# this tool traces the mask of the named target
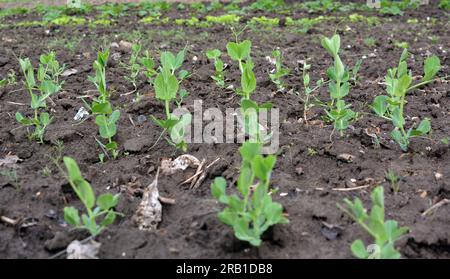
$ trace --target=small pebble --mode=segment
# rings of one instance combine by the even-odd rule
[[[144,115],[139,115],[137,119],[138,123],[139,124],[140,124],[144,123],[147,119],[148,118]]]

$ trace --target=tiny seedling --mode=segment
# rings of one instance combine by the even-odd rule
[[[11,69],[8,73],[6,78],[0,80],[0,88],[8,85],[12,85],[16,84],[16,75],[15,71]]]
[[[223,211],[219,213],[219,219],[224,223],[232,227],[237,238],[250,243],[255,246],[260,246],[261,242],[261,236],[271,225],[288,223],[288,221],[283,215],[283,209],[280,204],[272,201],[269,186],[271,174],[277,157],[270,155],[265,157],[261,155],[262,144],[258,143],[245,142],[240,149],[242,160],[239,178],[237,182],[237,188],[242,198],[237,195],[228,195],[226,192],[226,180],[221,177],[217,177],[211,187],[212,195],[222,203],[228,206]]]
[[[181,104],[181,100],[187,96],[187,90],[179,90],[179,85],[183,79],[187,77],[189,73],[187,71],[183,70],[178,71],[178,79],[175,73],[182,65],[185,58],[185,50],[181,50],[176,56],[170,52],[165,52],[161,53],[161,65],[159,68],[159,72],[154,81],[155,95],[157,99],[164,101],[165,107],[166,119],[164,120],[152,117],[156,124],[169,131],[171,140],[170,142],[183,151],[187,151],[187,144],[184,139],[185,129],[191,122],[192,116],[188,113],[179,117],[170,112],[170,107],[171,101],[177,101],[177,93],[181,99],[176,103],[179,107]]]
[[[343,199],[347,207],[344,207],[338,204],[338,207],[355,221],[375,239],[375,245],[369,245],[368,250],[362,241],[358,239],[352,243],[351,250],[356,257],[364,259],[397,259],[401,257],[400,253],[395,248],[395,242],[410,230],[406,227],[398,227],[398,223],[393,220],[389,220],[385,221],[384,192],[383,187],[379,186],[373,190],[371,195],[372,205],[371,213],[367,213],[360,199],[356,198],[353,202],[347,199]]]
[[[225,88],[224,71],[224,63],[221,59],[221,54],[220,50],[216,49],[212,49],[214,50],[207,51],[206,56],[207,54],[208,59],[213,59],[214,61],[215,70],[215,74],[211,77],[216,83],[220,88]]]
[[[350,80],[354,83],[352,84],[356,84],[358,80],[358,73],[362,64],[363,60],[362,59],[358,59],[355,64],[351,71],[351,75]]]
[[[114,207],[119,203],[119,195],[103,194],[96,198],[95,194],[90,184],[84,179],[76,162],[71,157],[64,157],[63,160],[67,171],[66,176],[67,179],[72,188],[86,209],[86,213],[81,214],[81,218],[79,211],[74,207],[64,207],[64,219],[68,224],[73,226],[77,229],[86,229],[94,237],[101,233],[106,227],[114,222],[118,213],[114,211]],[[101,222],[97,223],[99,218],[102,218]]]
[[[321,79],[316,82],[316,86],[313,88],[310,87],[310,78],[309,71],[312,65],[308,64],[308,63],[308,59],[304,59],[306,60],[303,62],[302,74],[304,91],[303,92],[304,97],[300,95],[300,93],[296,93],[300,98],[303,103],[303,118],[306,124],[308,121],[307,116],[308,112],[314,105],[311,101],[312,93],[326,83],[323,79]]]
[[[395,194],[399,192],[400,189],[399,184],[399,178],[395,172],[394,170],[390,169],[389,170],[385,172],[385,177],[389,182],[391,185],[392,189]]]
[[[141,45],[137,44],[133,44],[131,53],[130,58],[128,62],[129,63],[122,66],[127,70],[128,74],[125,78],[125,79],[133,85],[134,91],[132,92],[136,91],[137,87],[137,78],[139,75],[141,69],[141,65],[138,62],[139,57],[142,47]]]
[[[99,129],[100,136],[109,142],[105,144],[98,140],[97,141],[100,146],[104,151],[104,155],[99,155],[101,162],[105,155],[109,157],[108,152],[110,152],[114,159],[119,155],[118,144],[113,139],[113,138],[117,132],[116,124],[120,117],[120,110],[114,110],[109,100],[110,94],[107,89],[106,80],[106,67],[109,55],[109,51],[107,50],[102,52],[98,52],[97,60],[94,62],[93,67],[95,71],[95,76],[90,76],[89,79],[96,87],[99,93],[99,97],[95,98],[89,108],[96,117],[95,122]]]
[[[274,71],[269,74],[269,76],[272,82],[276,85],[278,90],[282,91],[285,89],[285,85],[283,81],[280,79],[286,76],[290,73],[290,70],[282,65],[282,55],[280,51],[279,50],[275,50],[271,53],[275,59],[275,67]]]
[[[406,61],[409,55],[407,50],[405,49],[402,54],[397,68],[389,69],[385,78],[385,82],[387,86],[386,90],[387,94],[378,96],[374,100],[372,108],[378,116],[393,122],[394,129],[391,133],[391,137],[397,142],[403,151],[407,151],[411,138],[417,137],[425,135],[431,131],[431,124],[428,118],[423,119],[419,124],[417,128],[412,127],[406,130],[405,127],[404,107],[406,103],[406,94],[415,89],[434,81],[437,73],[440,69],[440,59],[436,56],[432,56],[427,58],[424,63],[424,75],[422,79],[419,83],[412,85],[412,73],[408,70]]]
[[[56,59],[56,52],[50,52],[49,54],[40,56],[40,62],[36,79],[35,76],[35,71],[29,58],[19,59],[21,69],[25,78],[24,83],[31,97],[31,107],[34,111],[34,116],[29,118],[24,116],[18,111],[15,116],[17,121],[24,126],[34,126],[34,131],[29,134],[29,138],[37,140],[39,143],[43,143],[43,137],[47,126],[51,123],[52,119],[47,111],[40,111],[47,108],[46,101],[53,95],[57,93],[61,90],[63,83],[59,81],[59,76],[64,70],[64,66],[61,66]]]
[[[327,73],[330,80],[329,89],[331,99],[331,103],[328,104],[328,109],[326,112],[330,120],[334,121],[334,128],[339,131],[341,136],[343,136],[343,131],[348,128],[350,121],[356,118],[357,114],[349,108],[351,105],[345,103],[343,98],[348,95],[350,86],[348,81],[350,76],[349,71],[345,66],[339,57],[340,41],[340,36],[336,34],[331,38],[323,38],[321,42],[323,46],[334,59],[334,65],[328,68]]]

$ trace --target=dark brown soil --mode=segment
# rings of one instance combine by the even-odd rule
[[[369,206],[371,187],[353,191],[334,190],[363,184],[370,180],[385,186],[387,216],[410,228],[411,232],[397,244],[404,258],[450,258],[450,205],[444,205],[425,217],[420,215],[438,201],[450,198],[450,152],[441,139],[450,136],[450,84],[438,81],[410,94],[406,108],[409,125],[418,118],[430,117],[433,129],[431,137],[413,139],[408,153],[404,153],[389,138],[391,124],[373,115],[368,106],[378,94],[385,92],[382,80],[388,68],[395,66],[402,50],[394,46],[393,41],[408,41],[413,58],[407,61],[415,76],[421,74],[424,57],[428,53],[439,55],[443,67],[438,76],[450,75],[450,38],[447,13],[432,6],[417,11],[409,11],[402,17],[382,17],[383,23],[375,27],[359,23],[333,21],[316,25],[305,34],[295,33],[284,27],[276,27],[270,30],[248,28],[241,37],[252,40],[258,87],[252,98],[258,101],[270,101],[280,109],[281,127],[280,150],[271,185],[279,190],[274,198],[284,206],[289,216],[290,224],[275,226],[266,236],[266,240],[258,250],[235,239],[230,228],[220,222],[216,216],[222,207],[210,194],[210,184],[216,176],[222,175],[230,182],[237,179],[240,162],[237,144],[191,144],[187,153],[210,161],[221,157],[198,190],[190,190],[188,186],[176,186],[193,171],[159,180],[160,195],[177,200],[175,205],[163,205],[163,220],[156,232],[142,232],[132,223],[131,218],[142,197],[123,192],[117,210],[126,215],[100,235],[101,258],[351,258],[350,245],[358,237],[371,244],[367,234],[335,207],[345,198],[359,197]],[[98,162],[97,128],[92,119],[76,126],[73,117],[83,104],[79,96],[93,93],[93,86],[87,79],[97,50],[103,45],[128,39],[133,32],[141,32],[141,43],[156,54],[158,49],[177,51],[187,45],[189,51],[183,68],[195,73],[182,85],[191,93],[184,103],[190,107],[195,99],[202,99],[205,107],[237,107],[238,98],[231,99],[232,93],[219,89],[210,78],[214,67],[205,57],[205,51],[214,47],[225,51],[225,44],[234,37],[228,27],[216,27],[201,29],[167,25],[153,26],[136,23],[137,16],[122,17],[113,27],[37,27],[0,29],[0,76],[4,77],[11,68],[20,73],[16,57],[30,57],[35,65],[40,54],[51,48],[57,51],[59,61],[79,72],[65,79],[64,91],[57,95],[51,108],[54,121],[46,133],[45,144],[30,142],[15,120],[15,111],[31,114],[30,108],[16,103],[29,104],[29,96],[20,82],[0,89],[0,159],[10,152],[21,159],[16,168],[17,181],[8,176],[0,175],[0,215],[23,221],[15,227],[0,221],[0,258],[47,258],[64,248],[73,238],[84,239],[87,235],[81,232],[71,232],[63,220],[63,208],[68,205],[79,205],[69,186],[48,157],[56,155],[55,140],[64,141],[63,155],[74,157],[98,194],[106,192],[118,193],[134,180],[142,189],[152,181],[161,159],[167,157],[173,158],[182,154],[163,140],[150,150],[162,130],[149,120],[139,125],[138,115],[163,115],[163,107],[151,94],[152,88],[142,78],[138,88],[143,97],[139,103],[133,103],[134,95],[118,96],[133,89],[122,77],[126,74],[118,62],[112,62],[107,71],[108,87],[114,93],[113,103],[122,110],[117,139],[122,149],[126,146],[131,151],[103,164]],[[302,124],[303,106],[297,95],[288,93],[277,93],[267,74],[271,67],[264,58],[279,46],[284,56],[285,64],[294,73],[285,80],[289,87],[297,91],[303,90],[298,61],[310,56],[312,66],[311,79],[326,78],[325,71],[332,61],[319,44],[320,35],[331,36],[336,27],[342,38],[342,59],[348,66],[364,55],[368,56],[361,68],[359,82],[351,88],[348,101],[361,116],[341,139],[335,134],[330,142],[332,126],[322,122],[323,111],[319,106],[310,111],[310,125]],[[394,195],[384,177],[386,169],[392,169],[401,175],[400,192]],[[382,143],[380,148],[375,147],[364,129],[378,130]],[[79,40],[79,46],[72,52],[54,40]],[[234,64],[225,74],[235,84],[239,83],[238,70]],[[437,23],[417,24],[407,23],[407,19],[433,17]],[[354,162],[346,163],[336,158],[343,153],[354,155]],[[128,60],[129,52],[112,48],[111,53],[120,53],[124,62]],[[366,37],[374,37],[376,45],[368,48],[363,42]],[[16,22],[37,16],[9,17],[8,22]],[[326,88],[322,88],[317,97],[323,101],[328,99]],[[187,13],[177,12],[169,16],[190,17]],[[312,16],[295,10],[295,17]],[[435,173],[442,173],[442,178],[436,179]],[[302,174],[296,171],[301,166]]]

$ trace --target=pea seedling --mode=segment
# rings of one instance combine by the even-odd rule
[[[410,230],[406,227],[398,227],[398,223],[396,221],[392,220],[385,221],[384,192],[383,187],[379,186],[372,191],[371,198],[373,204],[370,215],[367,213],[360,199],[356,198],[353,202],[345,198],[344,201],[347,206],[347,209],[338,204],[339,208],[354,220],[374,238],[375,242],[375,249],[371,251],[366,250],[364,243],[359,239],[353,242],[351,246],[351,250],[356,257],[366,259],[370,258],[383,259],[397,259],[401,257],[400,253],[395,248],[394,243]]]
[[[90,107],[89,108],[96,117],[95,122],[99,128],[100,136],[108,141],[108,143],[104,144],[98,140],[97,141],[105,153],[99,155],[99,157],[102,162],[105,155],[109,157],[108,152],[110,152],[115,160],[119,154],[118,144],[112,139],[117,132],[116,122],[120,119],[120,110],[114,110],[109,100],[110,94],[107,89],[106,80],[106,68],[109,55],[109,51],[107,50],[103,52],[98,52],[97,60],[94,62],[93,67],[95,71],[95,76],[90,76],[89,79],[96,87],[99,93],[99,97],[94,99]]]
[[[179,81],[175,75],[175,71],[181,67],[184,61],[185,54],[185,50],[181,50],[176,56],[170,52],[165,52],[161,53],[161,67],[159,67],[159,72],[154,81],[155,95],[157,99],[164,101],[165,107],[166,119],[162,120],[152,117],[156,124],[169,131],[171,139],[171,143],[181,150],[186,151],[187,149],[187,143],[184,141],[185,129],[190,123],[192,118],[191,114],[184,114],[183,116],[179,117],[170,112],[170,103],[177,100],[177,94],[179,91],[179,85],[184,78],[188,76],[188,72],[184,70],[178,72]],[[187,91],[181,90],[179,94],[181,99],[187,96]],[[178,104],[180,107],[181,100]]]
[[[5,86],[8,85],[12,85],[16,84],[16,75],[15,71],[11,69],[8,73],[6,78],[0,80],[0,88]]]
[[[376,114],[385,119],[392,121],[394,129],[391,133],[391,137],[397,142],[403,151],[407,151],[411,138],[422,136],[431,131],[431,124],[428,118],[423,119],[420,123],[417,128],[410,127],[406,132],[405,128],[404,107],[406,103],[406,94],[415,89],[434,81],[436,75],[440,68],[440,59],[436,56],[432,56],[427,58],[424,63],[424,75],[422,79],[419,83],[412,85],[412,73],[408,70],[406,61],[408,57],[408,51],[405,49],[402,54],[397,68],[389,69],[385,78],[385,82],[387,86],[386,90],[387,94],[378,96],[374,100],[372,107]]]
[[[237,182],[237,188],[242,197],[242,199],[236,195],[230,195],[226,194],[226,183],[225,179],[221,177],[217,177],[211,187],[212,195],[227,206],[223,211],[219,213],[219,219],[224,223],[232,227],[237,238],[250,243],[255,246],[261,245],[261,236],[271,225],[288,223],[288,221],[283,215],[283,209],[280,204],[272,201],[269,186],[271,174],[277,157],[270,155],[265,157],[261,155],[262,144],[256,143],[244,142],[240,150],[242,161],[239,178]],[[258,182],[254,185],[257,178]]]
[[[340,41],[340,36],[336,34],[331,38],[323,38],[321,42],[323,46],[334,59],[334,65],[328,68],[327,73],[330,80],[329,87],[331,102],[328,106],[330,108],[326,112],[328,116],[334,123],[334,128],[340,131],[340,135],[343,136],[343,131],[348,128],[350,121],[355,118],[357,114],[350,109],[350,105],[346,105],[343,99],[349,92],[349,72],[339,57]]]
[[[281,79],[282,78],[290,73],[290,70],[282,65],[282,55],[280,51],[275,49],[272,53],[275,59],[275,67],[274,72],[269,74],[269,76],[272,82],[276,85],[278,90],[282,91],[285,89],[285,85]]]
[[[391,184],[392,190],[393,190],[395,194],[399,192],[400,189],[399,184],[399,178],[395,172],[394,170],[390,169],[389,170],[385,172],[385,177],[389,182]]]
[[[306,124],[308,122],[307,115],[308,111],[315,105],[309,101],[312,95],[312,93],[326,83],[323,79],[321,79],[316,82],[316,86],[313,88],[310,87],[310,76],[308,71],[310,70],[311,66],[312,65],[308,64],[308,59],[304,59],[306,60],[303,62],[302,74],[304,91],[304,97],[301,97],[299,92],[295,93],[299,95],[304,107],[303,118]]]
[[[223,72],[225,67],[223,62],[220,58],[221,54],[220,50],[216,49],[212,49],[214,50],[207,51],[206,56],[207,54],[208,59],[210,59],[214,60],[215,72],[215,74],[211,77],[216,83],[220,88],[225,88],[224,72],[223,74]]]
[[[229,42],[226,47],[227,48],[227,52],[231,59],[239,63],[239,68],[241,72],[241,88],[235,92],[243,97],[243,99],[249,100],[251,94],[256,88],[256,79],[253,70],[254,65],[252,60],[250,56],[250,52],[252,43],[248,40],[241,42]]]
[[[114,211],[114,207],[119,203],[119,195],[103,194],[96,198],[95,194],[90,184],[84,179],[76,162],[71,157],[64,157],[63,160],[67,171],[66,178],[74,191],[86,209],[86,214],[83,213],[80,218],[79,210],[74,207],[64,207],[64,220],[70,225],[75,226],[76,229],[86,229],[94,237],[101,233],[106,227],[114,222],[118,213]],[[99,224],[96,220],[102,216],[102,220]]]
[[[34,111],[34,116],[30,118],[24,117],[20,112],[16,112],[15,116],[17,121],[24,126],[34,126],[34,131],[29,136],[30,139],[34,139],[43,144],[43,137],[47,126],[51,123],[52,119],[47,111],[39,112],[42,109],[46,109],[46,101],[53,95],[59,92],[64,82],[59,82],[59,76],[64,70],[64,66],[61,67],[56,58],[56,52],[50,52],[49,54],[40,56],[40,62],[37,74],[37,81],[35,78],[35,72],[33,67],[29,58],[19,59],[20,66],[25,78],[24,83],[31,97],[31,107]],[[35,91],[40,92],[35,95]]]
[[[124,77],[126,80],[132,84],[134,89],[133,92],[135,92],[137,88],[137,78],[139,74],[141,69],[141,65],[138,63],[138,59],[142,48],[142,46],[138,44],[133,44],[132,46],[132,50],[129,61],[127,65],[124,65],[124,68],[128,71],[128,75]]]
[[[149,80],[150,83],[153,84],[153,77],[157,75],[157,71],[155,69],[155,63],[148,50],[146,50],[144,56],[139,59],[140,64],[144,67],[144,73]]]

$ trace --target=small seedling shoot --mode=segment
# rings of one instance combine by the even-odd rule
[[[278,203],[272,201],[270,186],[270,180],[272,171],[276,161],[276,157],[272,155],[266,156],[261,155],[262,144],[258,143],[245,142],[240,149],[242,161],[239,178],[237,182],[237,188],[241,197],[234,194],[230,195],[226,193],[227,184],[225,179],[221,177],[215,179],[211,187],[212,195],[219,201],[227,206],[219,215],[220,220],[233,228],[236,237],[241,240],[246,241],[255,246],[260,246],[262,241],[260,236],[271,226],[277,224],[284,224],[289,222],[284,216],[282,206]]]
[[[97,60],[94,62],[93,67],[95,72],[95,76],[90,76],[89,80],[94,84],[97,89],[99,96],[93,100],[92,104],[89,106],[92,113],[96,116],[95,121],[99,129],[100,136],[107,141],[106,145],[99,140],[96,140],[104,152],[99,155],[100,161],[103,161],[105,156],[109,158],[109,152],[115,160],[119,156],[118,144],[113,139],[117,132],[116,124],[120,117],[120,110],[113,110],[112,104],[109,102],[110,94],[107,89],[106,80],[106,68],[109,55],[109,51],[107,50],[102,52],[98,52]]]
[[[272,82],[276,85],[278,90],[281,91],[285,90],[285,85],[283,81],[282,82],[282,78],[288,75],[289,75],[290,71],[289,69],[284,67],[282,63],[282,55],[280,50],[274,50],[272,53],[273,58],[274,56],[275,62],[275,68],[269,75],[270,78]]]
[[[16,120],[25,127],[33,126],[34,130],[29,133],[29,138],[37,140],[40,143],[44,143],[43,139],[46,127],[51,123],[52,118],[46,110],[47,108],[47,99],[59,92],[61,90],[63,83],[59,81],[59,77],[64,70],[64,66],[60,66],[59,62],[56,59],[56,52],[52,52],[40,56],[40,62],[36,78],[35,77],[35,71],[29,58],[19,59],[21,69],[25,78],[24,83],[31,97],[31,103],[30,105],[34,112],[33,117],[25,117],[20,112],[16,112]]]
[[[417,127],[412,126],[408,129],[405,128],[405,121],[404,108],[406,104],[406,94],[417,88],[421,87],[429,83],[433,82],[436,75],[440,68],[440,59],[436,56],[432,56],[425,59],[424,66],[424,75],[419,83],[412,85],[413,78],[411,71],[408,71],[408,67],[406,61],[409,55],[408,50],[404,48],[398,66],[388,70],[388,74],[385,76],[386,90],[387,94],[378,96],[374,100],[372,107],[376,114],[384,119],[391,121],[394,127],[391,133],[392,139],[397,142],[403,151],[407,151],[411,138],[423,136],[427,134],[431,131],[431,121],[427,118],[422,120]]]
[[[78,209],[72,206],[64,208],[64,218],[67,223],[75,227],[75,229],[85,229],[94,237],[101,233],[105,228],[113,223],[119,213],[115,212],[114,208],[116,207],[119,201],[119,195],[105,194],[96,197],[91,185],[84,179],[78,166],[75,160],[69,157],[64,157],[63,159],[67,172],[66,177],[73,190],[82,203],[85,208],[86,212],[81,214]]]
[[[334,128],[339,131],[342,137],[344,130],[348,128],[350,121],[354,119],[358,115],[350,109],[351,105],[350,104],[346,104],[343,98],[348,95],[350,87],[349,82],[350,74],[349,76],[349,71],[345,66],[339,56],[340,44],[340,36],[336,34],[329,38],[324,37],[321,41],[322,45],[333,58],[334,60],[334,65],[328,68],[327,73],[330,80],[329,86],[329,90],[331,101],[328,105],[328,110],[326,110],[328,117],[334,124]]]
[[[367,213],[360,199],[356,198],[353,202],[347,199],[344,199],[346,207],[338,204],[339,208],[356,222],[368,233],[373,237],[374,243],[366,248],[362,240],[357,240],[352,243],[351,250],[356,257],[364,259],[397,259],[401,257],[401,255],[395,248],[395,242],[398,240],[410,230],[405,227],[398,227],[397,221],[391,220],[385,221],[384,190],[382,186],[377,186],[371,194],[372,206],[370,213]]]
[[[183,79],[188,76],[188,72],[184,70],[178,71],[178,77],[175,75],[177,70],[182,66],[185,58],[185,50],[181,50],[176,56],[170,52],[161,52],[161,66],[159,67],[159,71],[154,81],[155,95],[157,99],[164,101],[166,119],[158,119],[152,116],[155,123],[169,132],[170,136],[169,142],[185,152],[187,149],[187,144],[184,139],[185,129],[191,122],[192,116],[188,113],[184,114],[180,117],[170,112],[170,108],[171,102],[179,100],[178,105],[180,105],[181,101],[187,95],[187,91],[183,90],[179,90],[179,86]]]
[[[208,58],[214,60],[215,72],[215,74],[211,77],[216,83],[220,88],[225,88],[224,67],[225,69],[224,63],[221,59],[221,51],[217,49],[212,49],[214,50],[208,50],[206,54]]]

